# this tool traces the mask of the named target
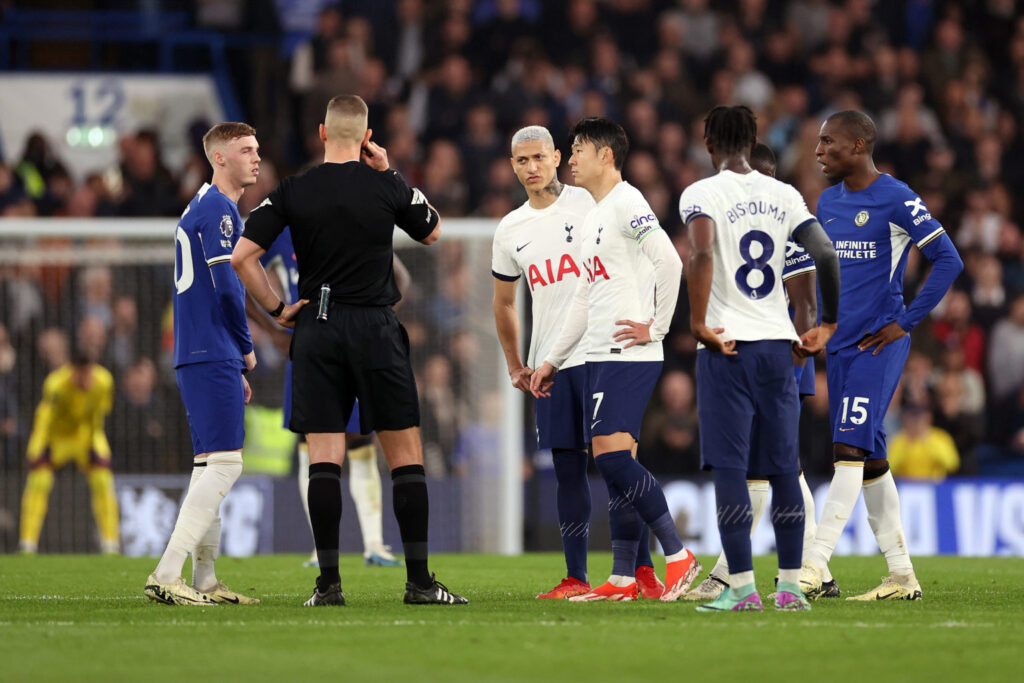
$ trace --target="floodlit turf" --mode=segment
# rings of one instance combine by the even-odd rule
[[[464,607],[413,607],[400,604],[405,569],[363,567],[359,557],[342,558],[343,585],[349,605],[343,608],[303,608],[317,571],[303,568],[297,555],[218,560],[218,575],[232,587],[262,597],[263,605],[204,608],[166,607],[145,600],[141,590],[155,560],[76,556],[0,556],[0,681],[232,680],[440,681],[669,681],[859,681],[1020,681],[1024,643],[1024,559],[917,558],[916,566],[926,599],[921,602],[852,603],[841,600],[817,601],[811,613],[697,614],[693,602],[608,604],[534,600],[534,595],[560,579],[561,556],[534,554],[516,558],[473,555],[438,556],[431,563],[439,578],[472,601]],[[884,572],[883,559],[838,557],[831,568],[846,595],[872,588]],[[763,596],[770,592],[775,560],[761,557],[756,564]],[[603,579],[611,564],[608,554],[592,554],[591,569]]]

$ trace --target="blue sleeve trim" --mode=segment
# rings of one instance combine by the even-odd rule
[[[806,220],[800,224],[795,228],[791,234],[793,238],[793,240],[799,242],[798,235],[801,231],[811,224],[818,222],[818,219],[813,217]]]
[[[492,274],[494,278],[507,282],[514,282],[519,279],[520,275],[511,276],[502,274],[492,270]]]
[[[690,222],[700,217],[708,218],[710,220],[714,221],[714,219],[709,215],[703,212],[695,212],[690,214],[686,217],[684,221],[684,225],[688,226]]]

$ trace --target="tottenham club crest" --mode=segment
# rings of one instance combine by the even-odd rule
[[[566,242],[570,244],[573,240],[571,233],[574,227],[566,223],[564,229],[566,233]]]
[[[857,226],[860,227],[866,224],[869,219],[869,212],[865,210],[861,210],[855,217],[854,221]]]
[[[220,230],[225,237],[229,238],[233,235],[234,229],[232,220],[230,215],[223,215],[220,224]]]

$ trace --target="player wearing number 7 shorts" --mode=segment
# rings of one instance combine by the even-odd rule
[[[886,436],[882,422],[903,370],[910,344],[909,332],[937,304],[964,266],[945,230],[907,185],[876,169],[872,156],[877,131],[871,119],[860,111],[841,111],[830,116],[821,128],[815,155],[826,177],[836,184],[822,192],[817,205],[819,220],[835,244],[840,261],[842,280],[839,327],[828,346],[827,374],[834,447],[835,473],[821,515],[814,543],[805,553],[801,582],[805,595],[816,596],[831,579],[827,564],[862,489],[869,522],[887,562],[889,574],[877,588],[848,600],[921,599],[922,593],[910,559],[900,517],[899,498],[886,457]],[[909,307],[904,305],[903,278],[910,245],[915,243],[933,267],[925,283]]]

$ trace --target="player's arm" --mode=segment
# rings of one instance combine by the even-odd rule
[[[505,358],[510,378],[513,386],[525,392],[529,392],[532,369],[524,365],[520,351],[519,336],[519,322],[516,304],[518,277],[510,280],[495,276],[494,283],[493,309],[497,333]]]
[[[251,293],[247,290],[245,305],[246,313],[251,323],[266,333],[278,350],[285,354],[290,350],[291,334],[273,321],[267,312],[256,302]],[[271,269],[276,275],[272,278],[268,275],[268,281],[274,293],[281,301],[285,300],[284,292],[287,287],[287,283],[281,282],[281,278],[287,277],[287,270],[283,268],[277,269],[275,263],[279,259],[275,259],[270,262]]]
[[[49,444],[51,427],[53,418],[54,403],[54,390],[51,379],[47,378],[44,384],[43,397],[35,412],[34,421],[27,448],[27,456],[30,462],[34,462],[42,456]]]
[[[931,270],[919,292],[905,312],[893,321],[860,342],[857,347],[862,350],[874,349],[873,355],[877,355],[884,346],[906,335],[936,306],[963,269],[963,262],[941,224],[928,213],[919,197],[910,192],[902,197],[909,199],[901,206],[897,206],[894,217],[896,221],[911,238],[932,265]]]
[[[816,219],[812,218],[802,223],[793,233],[793,240],[805,248],[814,261],[817,272],[822,296],[821,323],[801,335],[801,343],[795,348],[800,354],[813,355],[822,350],[835,332],[840,292],[840,279],[839,260],[832,243],[827,234]]]
[[[588,319],[589,293],[590,283],[587,277],[578,278],[572,302],[564,320],[563,325],[551,351],[542,366],[534,371],[530,379],[530,391],[537,398],[548,397],[557,369],[561,367],[570,356],[585,333]]]
[[[659,227],[637,238],[642,252],[653,265],[655,276],[655,317],[644,323],[625,320],[616,321],[617,325],[626,325],[626,327],[617,331],[614,337],[616,342],[629,341],[624,348],[661,340],[666,336],[675,310],[682,276],[683,265],[676,249],[668,235]]]
[[[439,214],[419,189],[410,187],[397,171],[388,171],[391,185],[391,193],[396,219],[396,225],[408,234],[415,240],[427,245],[431,245],[439,240],[441,233],[441,219]]]
[[[714,264],[713,251],[716,235],[715,221],[705,214],[700,214],[690,218],[687,225],[690,250],[687,266],[687,284],[690,307],[690,322],[692,335],[710,350],[720,352],[726,355],[736,355],[735,340],[723,341],[719,335],[725,332],[724,328],[709,328],[706,323],[706,317],[713,276]]]
[[[798,335],[802,335],[814,327],[817,320],[817,280],[815,271],[811,269],[784,279],[784,283],[790,303],[794,310],[793,322]],[[795,364],[802,369],[806,362],[806,357],[796,355],[794,359]]]

